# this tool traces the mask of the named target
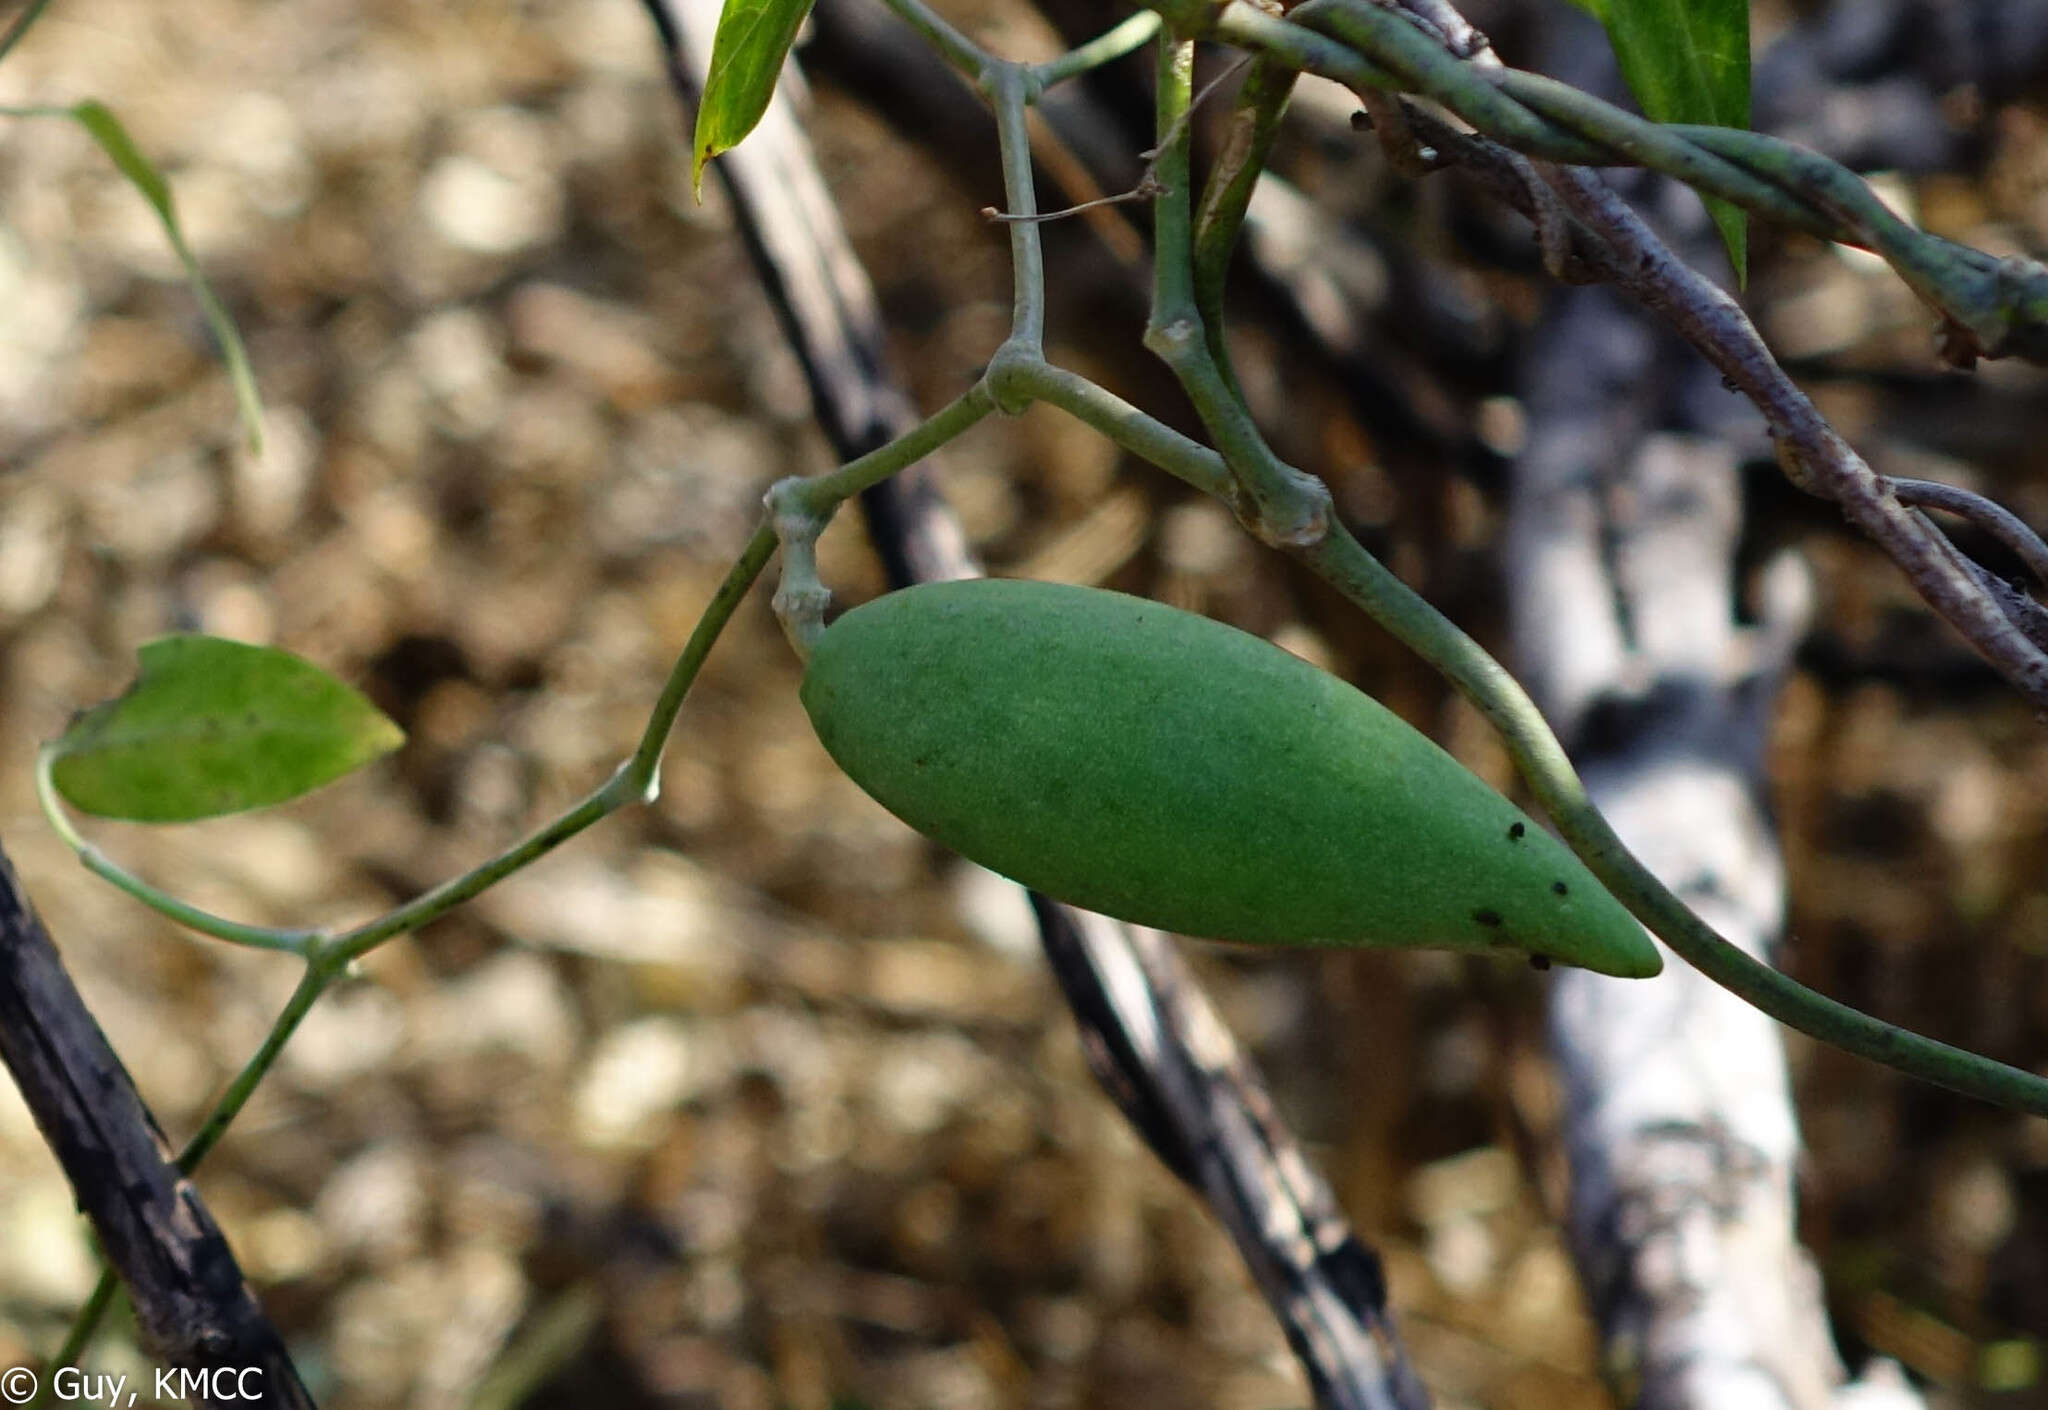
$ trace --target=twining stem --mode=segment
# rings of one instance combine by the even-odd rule
[[[1901,477],[1888,477],[1884,483],[1901,504],[1936,509],[1964,518],[1996,538],[2021,559],[2038,584],[2048,584],[2048,545],[2026,522],[2002,506],[1972,491],[1944,483]]]
[[[1625,272],[1624,286],[1649,309],[1664,315],[1763,415],[1785,468],[1798,485],[1831,500],[1902,569],[1923,599],[2037,705],[2048,709],[2048,657],[1948,550],[1947,543],[1924,517],[1904,511],[1867,464],[1845,442],[1773,358],[1757,331],[1731,296],[1675,256],[1619,195],[1584,170],[1540,164],[1557,195],[1610,249]]]
[[[732,568],[727,573],[675,663],[651,713],[640,742],[625,770],[634,785],[650,803],[658,779],[660,759],[676,718],[712,647],[775,551],[775,541],[769,525],[758,526]]]
[[[973,426],[999,406],[997,369],[1008,361],[1035,362],[1038,355],[1031,345],[1013,338],[999,352],[982,378],[946,407],[898,439],[825,475],[809,478],[793,477],[777,482],[765,496],[770,512],[768,527],[779,540],[783,551],[782,577],[772,604],[794,651],[804,660],[824,627],[823,617],[830,597],[816,570],[816,542],[842,503],[914,463]]]
[[[177,1168],[189,1177],[214,1148],[283,1051],[286,1043],[346,964],[339,956],[310,958],[297,986],[256,1052],[247,1061],[176,1158]],[[120,1289],[112,1268],[103,1265],[93,1291],[79,1309],[63,1343],[50,1363],[51,1369],[76,1364]],[[39,1405],[48,1402],[48,1379]]]
[[[1194,215],[1191,264],[1194,301],[1205,327],[1210,352],[1239,402],[1244,399],[1224,339],[1224,298],[1227,273],[1257,180],[1267,164],[1298,75],[1297,71],[1263,58],[1253,62],[1233,104],[1229,130]]]
[[[37,776],[53,825],[86,866],[150,907],[210,936],[303,956],[307,966],[288,1003],[177,1158],[187,1174],[215,1147],[326,989],[371,948],[429,922],[628,804],[653,800],[665,741],[712,647],[779,545],[786,549],[783,600],[804,604],[799,642],[823,613],[812,550],[818,530],[847,498],[913,464],[997,410],[1015,414],[1040,399],[1061,407],[1129,451],[1233,506],[1256,535],[1294,554],[1438,670],[1496,726],[1530,789],[1578,855],[1629,910],[1701,972],[1775,1018],[1814,1037],[1954,1090],[2017,1109],[2048,1115],[2048,1080],[1902,1030],[1810,991],[1727,942],[1696,916],[1630,853],[1596,809],[1539,710],[1503,667],[1370,554],[1332,517],[1327,486],[1277,457],[1259,433],[1228,369],[1222,338],[1221,276],[1295,69],[1381,86],[1411,80],[1478,124],[1475,112],[1550,156],[1563,149],[1576,161],[1624,154],[1652,164],[1685,162],[1715,195],[1773,186],[1772,213],[1792,197],[1770,169],[1807,171],[1808,153],[1787,166],[1776,148],[1671,129],[1651,141],[1636,118],[1616,137],[1602,114],[1523,77],[1489,79],[1390,12],[1349,0],[1308,0],[1295,15],[1324,18],[1371,57],[1328,37],[1232,3],[1220,25],[1203,5],[1184,5],[1180,16],[1268,55],[1245,84],[1243,149],[1223,163],[1197,226],[1189,192],[1192,42],[1174,35],[1159,42],[1153,307],[1144,338],[1185,387],[1218,449],[1204,447],[1044,356],[1045,282],[1036,222],[1009,222],[1015,275],[1012,331],[975,385],[901,439],[818,478],[781,482],[769,495],[770,511],[731,567],[672,669],[634,752],[605,783],[559,817],[475,868],[370,921],[338,932],[265,929],[209,916],[120,869],[77,833],[57,802],[46,757]],[[1129,52],[1158,26],[1141,16],[1047,65],[1017,65],[991,57],[919,0],[888,2],[972,80],[996,110],[1010,214],[1036,213],[1025,110],[1045,86]],[[1840,190],[1827,211],[1914,268],[1915,283],[1953,292],[1983,268],[1957,256],[1963,279],[1943,284],[1942,249],[1901,236]],[[76,1360],[114,1295],[105,1273],[58,1353],[60,1365]],[[1598,136],[1559,135],[1558,121]]]
[[[712,646],[775,550],[776,541],[768,525],[759,526],[715,593],[671,671],[634,754],[601,786],[559,817],[467,873],[443,883],[377,919],[332,935],[316,948],[320,963],[333,959],[337,969],[397,935],[419,928],[541,857],[596,822],[632,803],[651,802],[656,794],[660,756],[677,715]]]
[[[1078,373],[1049,363],[1019,364],[1007,368],[1009,383],[1019,393],[1060,408],[1125,449],[1197,489],[1230,505],[1237,501],[1237,487],[1222,456],[1154,418]]]
[[[1158,44],[1155,88],[1155,146],[1151,165],[1158,191],[1153,202],[1155,255],[1153,271],[1152,314],[1147,326],[1147,339],[1156,338],[1166,326],[1194,315],[1194,261],[1173,256],[1192,247],[1191,157],[1192,135],[1187,119],[1193,95],[1194,42],[1171,35]]]
[[[782,481],[770,491],[771,507],[794,509],[809,515],[830,516],[842,503],[913,464],[954,439],[997,408],[985,378],[903,436],[824,475]]]
[[[1628,850],[1590,800],[1565,751],[1535,705],[1504,667],[1370,554],[1328,512],[1328,490],[1318,481],[1279,461],[1251,423],[1248,411],[1216,373],[1186,277],[1157,277],[1147,343],[1167,361],[1222,449],[1223,459],[1266,524],[1320,524],[1320,531],[1290,540],[1268,534],[1425,659],[1496,726],[1532,793],[1576,853],[1629,911],[1703,974],[1779,1021],[1831,1044],[1938,1084],[2004,1106],[2048,1115],[2048,1079],[1900,1029],[1811,991],[1727,941],[1691,911]],[[1184,201],[1169,185],[1155,206],[1155,264],[1189,269],[1194,259]],[[1162,149],[1180,140],[1187,95],[1184,60],[1163,43],[1156,118]],[[1161,171],[1172,170],[1163,149]]]
[[[1572,242],[1565,207],[1575,211],[1607,256],[1593,261],[1643,304],[1664,315],[1762,411],[1792,482],[1838,503],[1849,520],[1885,549],[1927,602],[2031,701],[2048,709],[2048,637],[2033,606],[1954,555],[1938,532],[1901,508],[1784,374],[1737,306],[1719,288],[1676,260],[1620,201],[1577,163],[1595,137],[1608,148],[1593,161],[1640,161],[1798,226],[1877,250],[1922,297],[1944,313],[1943,350],[1954,361],[2012,352],[2048,361],[2048,269],[2018,257],[2000,260],[1917,230],[1891,213],[1861,180],[1818,154],[1757,134],[1726,129],[1652,124],[1540,77],[1460,58],[1393,8],[1358,0],[1307,0],[1282,20],[1237,2],[1193,20],[1278,62],[1335,76],[1365,94],[1388,83],[1423,90],[1503,140],[1539,154],[1534,165],[1485,138],[1453,139],[1508,162],[1530,205],[1553,274],[1567,272]],[[1219,435],[1218,445],[1252,482],[1272,475]],[[1374,105],[1390,120],[1398,115],[1385,101]],[[1204,368],[1176,366],[1184,380]]]
[[[1283,463],[1267,446],[1244,403],[1211,354],[1212,340],[1195,297],[1189,129],[1185,118],[1192,95],[1192,41],[1161,42],[1155,111],[1157,128],[1153,303],[1144,338],[1145,346],[1166,362],[1189,395],[1239,488],[1234,504],[1241,519],[1256,536],[1273,545],[1298,545],[1319,539],[1329,520],[1330,496],[1321,482]]]
[[[1655,123],[1540,76],[1464,61],[1394,7],[1367,0],[1308,0],[1281,18],[1243,0],[1230,0],[1217,8],[1199,7],[1200,38],[1214,38],[1353,86],[1419,92],[1446,106],[1484,135],[1531,156],[1570,166],[1645,165],[1784,225],[1875,251],[1948,322],[1946,354],[1965,366],[1973,357],[2016,355],[2048,362],[2048,268],[2027,258],[1998,258],[1914,228],[1891,212],[1856,175],[1820,154],[1762,134],[1731,129]],[[1149,0],[1164,10],[1173,0]]]
[[[643,801],[643,791],[631,785],[623,768],[567,812],[470,871],[442,883],[380,917],[329,937],[317,946],[316,967],[324,967],[336,960],[335,968],[365,954],[387,940],[423,926],[529,864],[628,803]]]

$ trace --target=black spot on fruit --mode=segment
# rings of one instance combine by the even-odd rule
[[[1524,837],[1526,830],[1525,823],[1518,821],[1511,824],[1507,831],[1508,838],[1512,841],[1519,841]]]
[[[1562,879],[1552,881],[1551,888],[1552,892],[1560,897],[1568,895],[1568,886]]]
[[[1161,929],[1246,943],[1523,949],[1612,974],[1654,974],[1659,958],[1640,928],[1552,837],[1383,706],[1263,640],[1199,616],[1100,590],[1014,579],[926,584],[886,594],[843,615],[815,641],[800,695],[821,740],[848,776],[901,819],[984,866],[1074,905]],[[1556,877],[1574,878],[1580,905],[1543,909],[1528,902]],[[1485,897],[1520,898],[1513,929]],[[1411,878],[1424,862],[1445,884],[1418,888]]]

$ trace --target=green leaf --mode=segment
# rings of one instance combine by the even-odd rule
[[[200,635],[161,637],[139,649],[139,677],[124,695],[80,713],[52,749],[54,782],[67,801],[88,814],[150,822],[190,821],[275,804],[312,790],[401,745],[404,732],[357,691],[289,652]]]
[[[737,145],[758,124],[772,97],[782,66],[813,0],[726,0],[716,29],[709,69],[695,124],[692,193],[701,197],[702,170],[709,159]]]
[[[1615,49],[1623,75],[1646,116],[1655,121],[1747,128],[1750,114],[1750,62],[1747,0],[1576,0],[1602,22]],[[1739,281],[1746,281],[1746,214],[1734,204],[1709,196],[1706,206],[1720,231]]]
[[[70,106],[0,107],[0,117],[62,117],[75,121],[89,133],[132,186],[149,202],[163,227],[212,334],[221,349],[249,447],[253,453],[262,449],[262,407],[260,395],[245,349],[232,320],[210,286],[183,235],[168,182],[140,150],[111,110],[96,100],[86,100]]]

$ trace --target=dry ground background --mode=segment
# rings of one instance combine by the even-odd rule
[[[689,202],[679,115],[633,1],[62,0],[0,74],[0,101],[109,100],[172,177],[192,239],[248,336],[272,418],[260,459],[237,448],[229,395],[145,206],[68,125],[14,121],[0,145],[0,833],[99,1016],[167,1129],[180,1136],[258,1040],[295,978],[290,962],[189,939],[84,875],[37,818],[29,763],[72,710],[120,689],[140,641],[185,628],[286,645],[361,683],[412,732],[401,755],[296,807],[182,829],[94,829],[129,864],[217,911],[281,924],[361,917],[462,868],[581,793],[617,761],[772,478],[825,463],[802,390],[718,200]],[[657,808],[618,818],[420,937],[391,944],[313,1018],[200,1181],[324,1405],[451,1407],[517,1383],[533,1405],[1179,1406],[1250,1410],[1303,1400],[1288,1354],[1223,1239],[1092,1088],[1015,896],[924,845],[835,774],[800,716],[794,664],[758,595],[738,617],[681,720]],[[1823,623],[1778,713],[1773,782],[1793,879],[1796,973],[1890,1017],[2026,1064],[2048,1060],[2048,733],[1937,630],[1871,554],[1818,519],[1790,518],[1819,567]],[[1436,957],[1210,955],[1205,972],[1388,1269],[1416,1357],[1446,1406],[1601,1407],[1574,1281],[1549,1219],[1561,1191],[1532,974]],[[1949,1404],[2034,1404],[2035,1336],[2048,1336],[2048,1122],[2011,1120],[1795,1043],[1810,1157],[1806,1217],[1845,1337],[1904,1359]],[[1497,780],[1499,751],[1431,681],[1201,504],[1049,414],[979,431],[940,460],[976,544],[999,571],[1106,582],[1228,617],[1346,669]],[[1933,374],[1923,322],[1880,271],[1797,247],[1764,263],[1755,296],[1768,332],[1824,370],[1824,407],[1881,460],[1967,480],[2048,523],[2035,372],[1996,367],[1968,385]],[[823,89],[816,135],[925,407],[962,388],[1006,326],[1004,250],[965,194],[853,104]],[[10,1088],[0,1092],[0,1365],[49,1353],[94,1271],[65,1186]],[[1492,489],[1460,474],[1405,484],[1354,467],[1340,489],[1408,573],[1487,629]],[[1991,244],[2040,241],[2048,224],[2048,109],[2017,101],[1955,116],[1981,135],[1981,171],[1897,188],[1937,228]],[[1338,411],[1305,404],[1293,433],[1329,465],[1359,467],[1372,449]],[[1303,180],[1353,194],[1386,184],[1368,152],[1306,152]],[[1533,284],[1471,280],[1473,303],[1503,338],[1534,308]],[[851,599],[880,586],[855,532],[833,532],[826,574]],[[1117,367],[1084,310],[1066,309],[1070,356]],[[978,23],[1023,53],[1042,38],[995,6]],[[119,1333],[104,1364],[141,1364]]]

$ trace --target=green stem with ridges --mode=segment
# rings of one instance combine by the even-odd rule
[[[1279,546],[1309,542],[1320,537],[1328,518],[1329,496],[1321,482],[1283,463],[1266,445],[1245,405],[1210,353],[1209,339],[1195,294],[1189,149],[1192,142],[1186,116],[1192,93],[1192,41],[1162,42],[1157,80],[1155,177],[1161,189],[1154,199],[1154,298],[1144,337],[1145,346],[1169,366],[1188,394],[1240,492],[1233,500],[1241,520],[1262,540]]]

